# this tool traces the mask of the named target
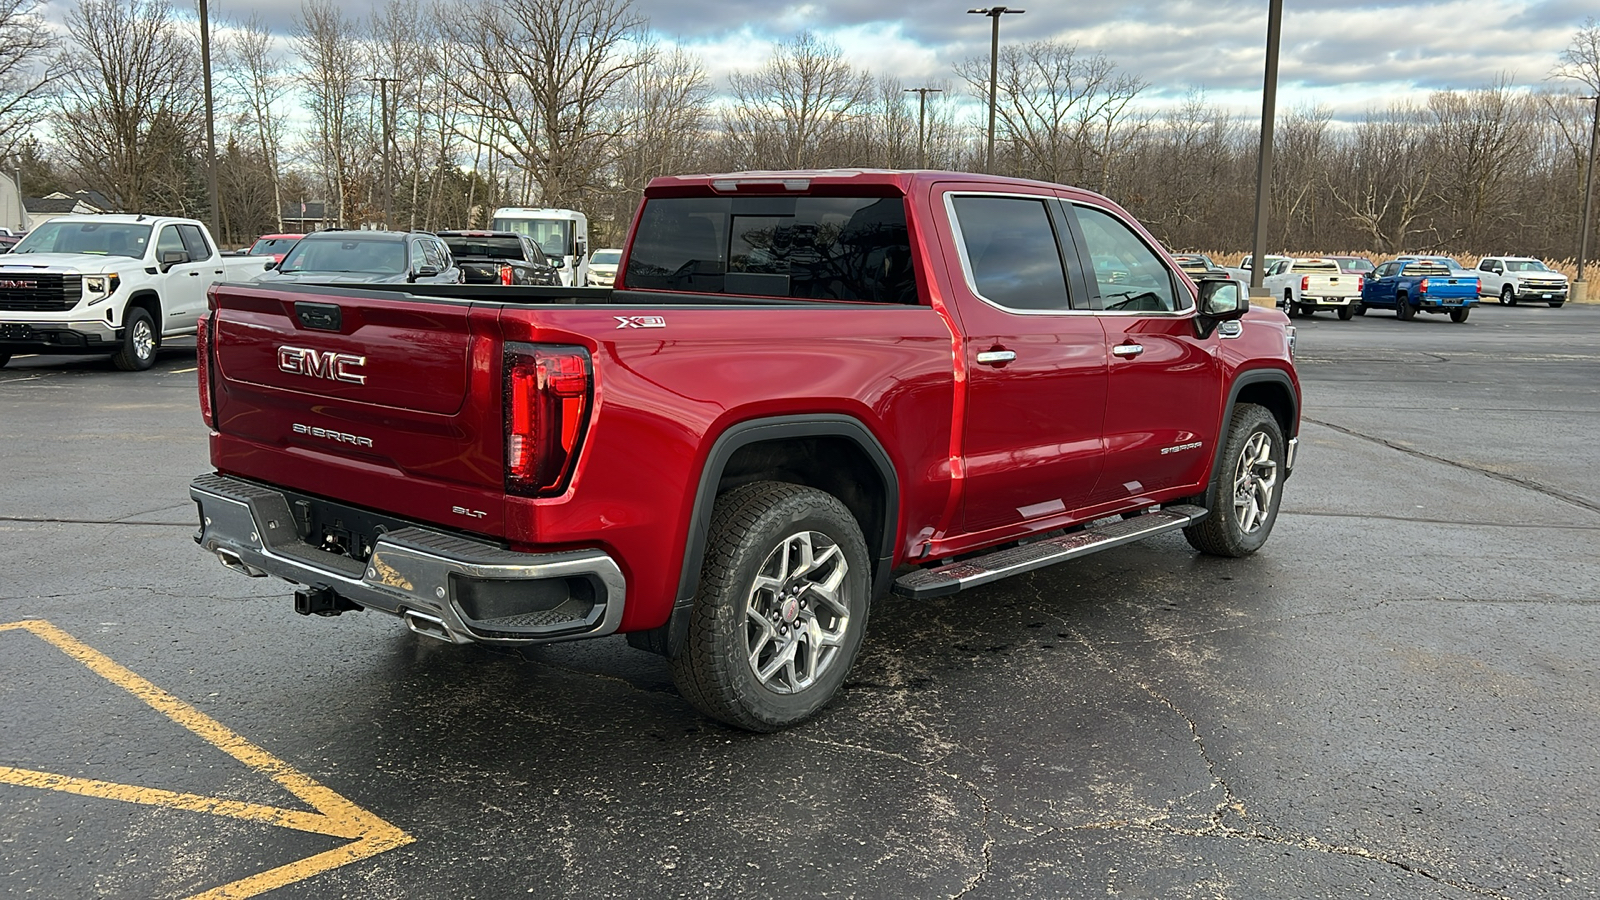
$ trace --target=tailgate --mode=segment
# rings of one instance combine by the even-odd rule
[[[1349,274],[1344,275],[1327,275],[1311,276],[1308,289],[1303,287],[1303,293],[1310,293],[1316,296],[1334,297],[1347,296],[1357,296],[1361,293],[1358,284],[1360,276]]]
[[[503,438],[497,385],[498,310],[464,301],[430,299],[355,290],[224,285],[212,293],[211,363],[215,418],[213,461],[218,470],[393,514],[488,533],[499,533],[503,503]]]

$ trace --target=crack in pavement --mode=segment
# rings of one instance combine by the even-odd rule
[[[1526,479],[1443,457],[1403,445],[1390,440],[1365,434],[1349,428],[1302,415],[1303,420],[1349,436],[1381,445],[1418,458],[1440,463],[1529,490],[1593,512],[1600,512],[1600,503]]]
[[[1111,664],[1077,628],[1066,626],[1072,637],[1078,641],[1093,660],[1113,676],[1133,685],[1170,710],[1188,725],[1192,739],[1211,778],[1224,792],[1223,799],[1210,811],[1209,824],[1202,828],[1186,828],[1164,823],[1170,814],[1150,819],[1111,820],[1070,827],[1066,830],[1102,830],[1135,829],[1156,833],[1198,837],[1220,836],[1231,839],[1255,841],[1277,846],[1358,858],[1391,866],[1437,883],[1473,894],[1505,900],[1512,900],[1510,895],[1445,877],[1417,864],[1391,858],[1362,847],[1325,842],[1311,835],[1298,834],[1291,829],[1281,829],[1288,837],[1267,833],[1255,827],[1245,829],[1230,825],[1224,820],[1230,809],[1244,821],[1250,821],[1246,806],[1221,773],[1206,744],[1198,722],[1169,698],[1150,684]],[[1374,608],[1388,602],[1380,601]]]
[[[195,522],[182,522],[128,521],[124,518],[113,520],[99,520],[47,517],[0,516],[0,522],[9,522],[21,524],[60,524],[152,526],[194,528]],[[135,513],[129,515],[142,515],[145,513]]]
[[[1555,530],[1600,531],[1600,524],[1590,525],[1534,523],[1477,522],[1437,519],[1368,513],[1346,513],[1325,511],[1280,509],[1279,516],[1298,516],[1336,518],[1346,518],[1362,520],[1373,519],[1409,523],[1467,527],[1486,527]]]

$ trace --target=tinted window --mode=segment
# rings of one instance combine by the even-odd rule
[[[202,260],[209,259],[213,253],[198,225],[178,225],[178,231],[185,248],[193,260]]]
[[[832,300],[854,300],[912,304],[917,302],[902,198],[760,196],[756,197],[653,198],[645,203],[632,249],[625,282],[632,289],[686,291]]]
[[[563,257],[571,253],[574,246],[572,221],[560,219],[539,219],[495,218],[492,222],[492,229],[498,231],[508,231],[528,236],[538,243],[548,256]]]
[[[465,257],[507,259],[526,259],[522,238],[511,236],[498,237],[490,236],[449,236],[444,238],[445,243],[456,257]]]
[[[405,244],[393,239],[342,239],[306,239],[299,242],[289,251],[279,269],[284,272],[358,272],[380,274],[401,274],[407,272]]]
[[[187,251],[178,232],[176,226],[169,226],[162,227],[159,233],[156,250],[156,258],[159,262],[166,253],[177,251]]]
[[[1120,220],[1102,210],[1079,206],[1076,211],[1085,242],[1095,266],[1094,276],[1099,287],[1103,309],[1117,311],[1171,312],[1189,306],[1186,293],[1180,302],[1171,273],[1153,250]],[[1287,266],[1290,261],[1284,260],[1273,265]]]
[[[1011,197],[959,196],[952,199],[972,283],[979,295],[1002,307],[1024,310],[1063,310],[1069,308],[1065,274],[1055,231],[1044,200]]]

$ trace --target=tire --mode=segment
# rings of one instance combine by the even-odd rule
[[[1346,321],[1351,320],[1356,313],[1355,308],[1351,305],[1346,305],[1337,310],[1339,320]]]
[[[125,371],[142,371],[151,368],[155,361],[160,339],[150,314],[141,307],[130,307],[124,316],[124,335],[121,348],[111,357],[116,368]]]
[[[861,646],[867,622],[871,585],[869,555],[858,523],[838,499],[817,489],[779,482],[757,482],[736,488],[719,497],[714,508],[706,553],[685,646],[670,663],[674,681],[683,697],[708,717],[751,731],[772,732],[802,721],[826,705],[841,686]],[[813,561],[809,570],[796,570],[794,564],[809,556]]]
[[[1396,297],[1396,310],[1397,318],[1402,321],[1411,321],[1415,317],[1417,310],[1410,304],[1407,295],[1401,294]]]
[[[1184,536],[1195,549],[1210,555],[1240,557],[1253,553],[1265,543],[1274,525],[1282,494],[1286,446],[1280,425],[1268,410],[1256,404],[1240,404],[1234,411],[1221,451],[1221,461],[1203,499],[1210,514],[1200,522],[1184,529]]]
[[[1463,323],[1468,320],[1470,312],[1470,307],[1461,307],[1456,309],[1452,309],[1449,313],[1450,318],[1453,323]]]
[[[1516,301],[1514,293],[1511,285],[1507,284],[1502,287],[1499,296],[1499,301],[1501,305],[1515,305]]]
[[[1365,304],[1357,300],[1352,306],[1353,308],[1353,314],[1357,316],[1364,316],[1367,310]]]
[[[4,351],[0,351],[0,367],[4,367],[10,361],[12,354]]]

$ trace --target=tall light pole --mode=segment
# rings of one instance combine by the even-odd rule
[[[1585,100],[1592,100],[1595,104],[1595,110],[1591,128],[1591,141],[1588,156],[1577,259],[1576,279],[1572,287],[1572,301],[1577,302],[1585,302],[1587,298],[1587,282],[1585,278],[1586,255],[1590,229],[1595,170],[1600,148],[1600,92],[1596,96],[1579,98]]]
[[[927,168],[925,146],[925,107],[927,94],[944,92],[940,89],[925,87],[904,89],[903,92],[917,93],[919,98],[918,157],[918,168]]]
[[[214,240],[220,240],[219,217],[219,194],[217,172],[214,119],[214,109],[207,0],[198,0],[200,39],[202,59],[207,143],[208,201],[210,213],[207,221]]]
[[[1252,264],[1249,292],[1252,298],[1267,297],[1263,281],[1267,218],[1270,198],[1273,132],[1282,14],[1282,0],[1270,0],[1266,60],[1263,93],[1263,106],[1259,149],[1258,153],[1257,200],[1254,228]]]
[[[1024,14],[1025,10],[998,6],[994,7],[969,9],[967,13],[987,16],[992,19],[991,66],[985,172],[992,174],[994,169],[994,152],[996,119],[998,44],[1000,17],[1005,14]]]
[[[380,83],[381,111],[382,168],[384,207],[384,229],[392,228],[392,204],[393,194],[390,170],[390,122],[388,85],[401,79],[390,77],[366,77],[363,81]]]

